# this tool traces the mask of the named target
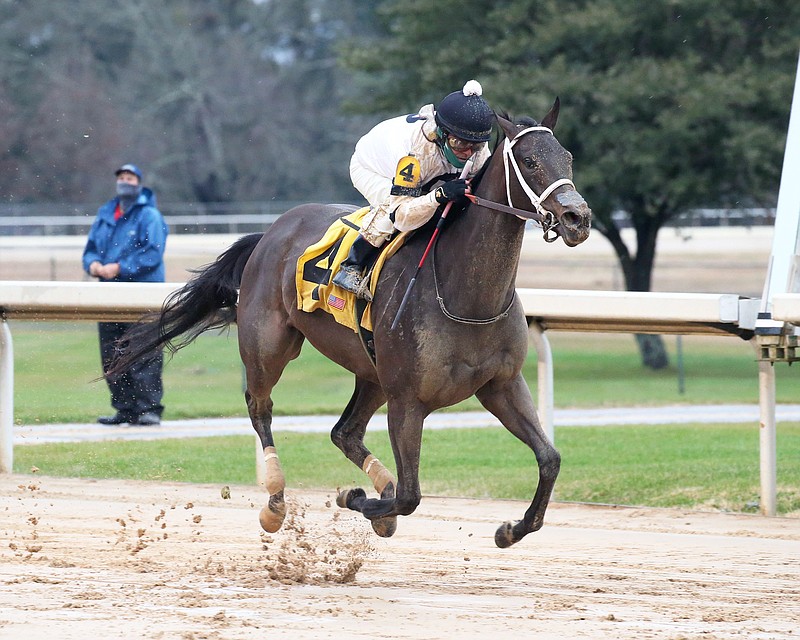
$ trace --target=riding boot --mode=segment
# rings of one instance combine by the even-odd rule
[[[359,298],[369,301],[373,300],[372,295],[368,287],[368,281],[362,276],[369,260],[380,250],[359,234],[351,247],[347,257],[341,264],[338,272],[333,279],[333,283],[353,293]]]

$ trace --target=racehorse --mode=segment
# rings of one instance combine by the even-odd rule
[[[334,445],[369,477],[379,497],[369,498],[361,487],[343,490],[336,504],[362,512],[379,536],[392,536],[399,516],[412,514],[422,499],[418,475],[424,418],[434,411],[473,396],[536,455],[539,475],[536,492],[521,521],[503,523],[494,535],[497,546],[506,548],[541,527],[560,466],[560,455],[541,428],[531,394],[521,372],[528,345],[526,317],[514,289],[526,218],[540,219],[548,242],[560,237],[567,246],[576,246],[590,235],[591,210],[572,182],[572,158],[553,135],[559,112],[558,98],[540,124],[527,116],[514,122],[504,115],[496,115],[501,135],[489,160],[470,185],[475,200],[450,219],[422,269],[420,262],[432,229],[417,231],[382,268],[372,303],[374,362],[357,334],[320,310],[309,313],[298,309],[295,273],[298,257],[324,234],[334,220],[357,209],[346,205],[303,204],[286,212],[263,234],[245,235],[165,301],[163,308],[127,336],[115,372],[165,347],[175,352],[207,330],[237,323],[240,355],[246,370],[246,401],[250,419],[264,449],[268,498],[258,520],[268,533],[279,530],[286,515],[285,482],[271,428],[273,403],[270,394],[288,363],[299,355],[303,340],[355,375],[355,388],[349,403],[330,433]],[[388,414],[388,429],[397,472],[396,478],[363,444],[368,420],[386,403]],[[408,305],[390,328],[407,290]],[[413,290],[408,282],[418,273]]]

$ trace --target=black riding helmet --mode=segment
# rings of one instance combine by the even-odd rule
[[[482,90],[480,83],[474,80],[470,80],[464,86],[462,90],[451,93],[441,100],[435,114],[435,120],[439,127],[444,131],[466,141],[477,142],[484,142],[489,140],[494,116],[493,111],[481,96]]]

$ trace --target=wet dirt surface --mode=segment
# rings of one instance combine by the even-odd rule
[[[230,498],[221,486],[17,476],[0,476],[0,639],[170,638],[207,639],[272,638],[483,638],[500,634],[540,638],[795,638],[800,634],[800,519],[673,510],[552,504],[544,528],[508,550],[495,547],[493,533],[501,522],[522,516],[525,503],[425,497],[414,515],[400,519],[394,538],[378,539],[361,515],[335,507],[335,492],[287,490],[291,514],[280,533],[266,535],[258,527],[258,512],[266,496],[259,487],[230,486]]]

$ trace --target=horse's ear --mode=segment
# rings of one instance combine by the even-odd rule
[[[507,138],[513,140],[517,134],[518,130],[513,123],[509,120],[499,115],[496,115],[496,118],[500,127],[503,131]]]
[[[555,128],[557,123],[559,113],[560,105],[560,100],[557,96],[553,105],[550,110],[547,114],[542,121],[542,126],[549,128],[552,132]]]

